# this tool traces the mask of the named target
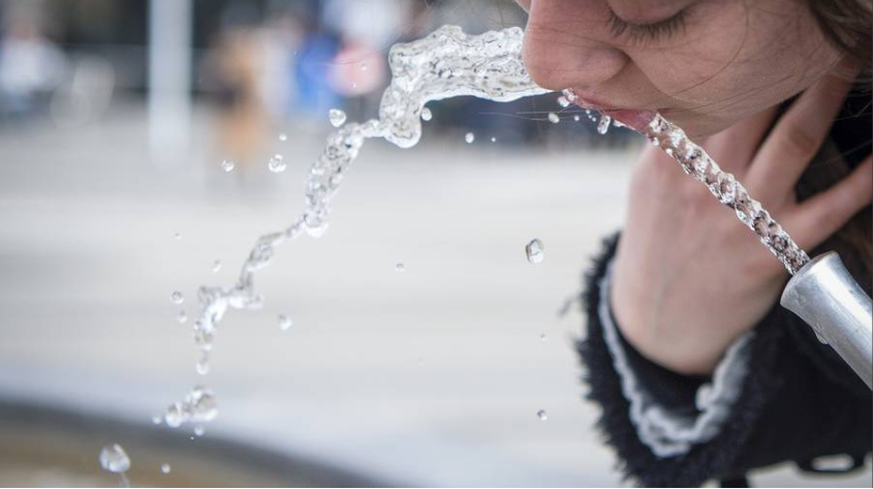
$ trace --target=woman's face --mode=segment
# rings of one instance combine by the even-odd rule
[[[580,99],[577,103],[590,108],[619,110],[618,119],[633,118],[635,110],[657,110],[684,128],[693,136],[706,136],[721,131],[735,122],[779,103],[809,87],[840,61],[839,53],[826,42],[814,19],[800,0],[517,0],[529,13],[524,53],[527,68],[536,82],[545,88],[556,90],[573,88]]]

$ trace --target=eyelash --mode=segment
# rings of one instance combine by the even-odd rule
[[[643,43],[668,38],[685,29],[686,25],[686,10],[683,10],[666,20],[653,24],[641,24],[639,25],[631,24],[618,17],[615,13],[610,10],[609,28],[613,36],[618,37],[627,36],[629,41],[639,43]]]

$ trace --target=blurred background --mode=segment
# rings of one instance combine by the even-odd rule
[[[389,83],[386,51],[393,43],[417,39],[444,24],[462,25],[470,33],[525,24],[524,12],[506,0],[0,0],[0,485],[49,486],[118,485],[118,478],[100,470],[99,449],[110,442],[124,445],[133,461],[128,476],[134,486],[197,485],[611,486],[624,484],[593,426],[598,409],[582,399],[581,373],[572,346],[584,320],[572,300],[580,291],[581,276],[602,238],[621,227],[629,169],[640,141],[621,129],[601,137],[583,114],[560,109],[553,94],[502,105],[464,98],[435,104],[421,145],[406,151],[375,141],[365,147],[334,205],[331,231],[319,241],[305,238],[281,248],[273,265],[258,275],[258,289],[267,299],[262,312],[230,312],[222,324],[208,377],[200,377],[193,368],[199,357],[190,334],[200,285],[230,285],[258,235],[288,226],[303,208],[303,179],[329,132],[328,110],[344,109],[352,121],[375,116],[382,89]],[[197,384],[207,384],[217,395],[221,415],[201,434],[154,425],[151,419]],[[773,485],[872,485],[869,471],[850,478],[814,479],[784,467],[755,475],[754,482]],[[525,259],[525,245],[536,238],[545,244],[545,261],[535,267]],[[283,173],[270,172],[267,162],[278,153],[289,166]],[[294,320],[291,329],[280,329],[280,315]],[[182,305],[170,301],[174,290],[184,293]],[[560,112],[560,124],[549,122],[548,113]]]

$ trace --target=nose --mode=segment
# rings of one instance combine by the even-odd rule
[[[608,28],[602,12],[592,8],[592,2],[573,0],[533,0],[530,5],[528,25],[526,30],[523,54],[526,67],[533,80],[541,87],[552,90],[571,88],[587,89],[605,83],[617,75],[630,61],[625,53],[608,42]]]

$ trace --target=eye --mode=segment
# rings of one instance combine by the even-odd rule
[[[669,38],[685,30],[687,18],[687,9],[683,9],[669,18],[659,22],[650,24],[632,24],[620,18],[610,8],[609,13],[609,28],[612,35],[617,38],[625,37],[629,42],[643,44],[647,42],[662,40]]]

